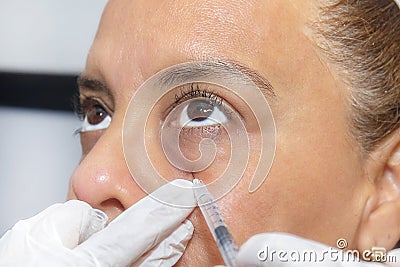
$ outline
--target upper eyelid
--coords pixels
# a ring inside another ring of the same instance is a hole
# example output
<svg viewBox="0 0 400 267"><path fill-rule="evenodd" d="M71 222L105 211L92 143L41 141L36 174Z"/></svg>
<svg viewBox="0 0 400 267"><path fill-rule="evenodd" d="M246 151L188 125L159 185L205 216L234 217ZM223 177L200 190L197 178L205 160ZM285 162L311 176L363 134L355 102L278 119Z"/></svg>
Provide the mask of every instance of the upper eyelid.
<svg viewBox="0 0 400 267"><path fill-rule="evenodd" d="M193 98L198 97L209 98L213 100L218 104L216 105L221 105L224 99L215 92L216 91L215 89L211 89L207 86L203 87L205 88L200 88L200 84L194 84L192 83L187 89L187 85L180 90L179 95L175 93L175 101L173 106L171 107L173 108L182 103L182 101L189 100Z"/></svg>
<svg viewBox="0 0 400 267"><path fill-rule="evenodd" d="M101 106L102 106L109 116L113 117L113 113L114 113L110 107L100 99L96 97L83 97L85 98L81 99L82 103L80 104L83 112L84 105L86 100L86 102L92 101L95 102L95 106L97 104Z"/></svg>
<svg viewBox="0 0 400 267"><path fill-rule="evenodd" d="M175 89L180 91L174 94L175 98L172 104L167 107L164 111L163 114L167 114L169 113L175 108L179 105L183 103L196 97L200 97L204 98L200 95L191 97L190 94L192 90L192 86L196 86L196 90L198 90L201 92L205 91L207 94L211 94L216 96L217 98L221 100L222 105L222 101L227 102L225 99L218 94L218 90L212 89L205 85L203 89L200 84L196 84L192 83L193 84L186 84Z"/></svg>
<svg viewBox="0 0 400 267"><path fill-rule="evenodd" d="M112 96L111 92L109 88L105 83L98 79L91 78L87 76L83 75L80 75L77 79L77 85L81 88L86 88L95 91L101 91L105 93L110 96Z"/></svg>
<svg viewBox="0 0 400 267"><path fill-rule="evenodd" d="M102 99L98 101L111 111L113 110L114 100L112 92L109 86L101 79L96 78L85 74L82 74L77 77L76 83L79 88L79 97L81 101L85 98L92 98L97 100Z"/></svg>
<svg viewBox="0 0 400 267"><path fill-rule="evenodd" d="M193 83L189 85L198 86L200 91L206 91L207 93L215 95L219 99L221 99L221 104L217 104L217 106L224 106L224 103L228 105L232 109L236 110L237 113L239 117L246 121L244 114L241 114L241 111L243 111L241 107L237 108L238 104L237 102L233 101L233 100L227 90L228 89L218 88L218 85L211 84L197 83ZM197 97L201 98L205 98L201 96L196 96L189 98L185 99L177 104L176 103L176 99L175 101L172 105L168 106L168 108L164 110L163 115L164 118L175 108L179 105L183 104L184 103ZM189 95L191 91L191 87L187 85L190 84L186 84L182 87L178 87L182 90L182 89L185 90L186 95Z"/></svg>
<svg viewBox="0 0 400 267"><path fill-rule="evenodd" d="M80 96L84 96L88 97L99 98L103 99L104 104L108 104L106 105L111 111L115 105L115 103L112 91L108 85L100 79L95 78L82 74L77 79L77 84L79 88Z"/></svg>

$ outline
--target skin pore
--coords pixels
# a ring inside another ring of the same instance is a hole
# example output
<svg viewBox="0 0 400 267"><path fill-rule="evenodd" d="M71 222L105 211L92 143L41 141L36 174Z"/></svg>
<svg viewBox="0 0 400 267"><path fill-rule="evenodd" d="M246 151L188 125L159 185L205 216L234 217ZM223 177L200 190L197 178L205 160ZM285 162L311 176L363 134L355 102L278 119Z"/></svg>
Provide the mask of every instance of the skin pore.
<svg viewBox="0 0 400 267"><path fill-rule="evenodd" d="M360 232L370 231L365 222L371 212L384 200L377 195L373 181L381 173L384 163L373 165L361 155L358 146L349 133L349 118L348 92L346 87L318 51L307 27L308 20L316 17L316 2L312 0L295 0L287 1L273 0L257 1L197 0L193 1L167 0L111 0L107 5L87 61L80 86L81 102L92 98L113 120L108 128L81 133L83 157L71 179L68 198L82 200L103 211L112 219L146 195L134 181L126 167L122 147L122 128L124 116L130 99L139 86L147 79L162 69L184 62L214 59L237 62L256 71L271 82L275 91L275 97L266 96L273 112L277 131L275 159L267 179L258 191L250 195L247 189L257 162L257 152L252 156L244 176L238 185L218 203L237 243L242 244L254 234L272 231L287 232L335 246L337 238L346 238L351 248L367 247L378 241L360 241ZM210 266L223 263L202 217L197 208L189 218L195 226L195 233L179 263L183 266ZM192 179L193 175L176 169L160 158L159 171L170 177ZM221 154L218 161L213 164L210 169L196 174L198 178L208 181L221 170L227 160L225 155ZM249 133L251 147L256 151L260 141L256 133ZM233 108L240 110L234 98L228 101ZM165 100L165 109L172 104ZM388 150L385 156L390 155L392 150Z"/></svg>

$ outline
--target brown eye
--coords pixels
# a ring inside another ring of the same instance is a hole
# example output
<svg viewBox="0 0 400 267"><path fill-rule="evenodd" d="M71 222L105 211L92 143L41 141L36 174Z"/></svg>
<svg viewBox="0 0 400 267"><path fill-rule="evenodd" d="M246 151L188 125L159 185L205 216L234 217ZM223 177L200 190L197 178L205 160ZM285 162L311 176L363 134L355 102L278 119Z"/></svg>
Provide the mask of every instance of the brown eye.
<svg viewBox="0 0 400 267"><path fill-rule="evenodd" d="M197 99L188 100L180 104L174 110L171 114L174 115L168 119L172 121L176 121L178 126L187 128L194 127L208 127L208 126L220 124L228 122L229 120L227 116L230 116L226 112L228 105L217 105L213 102L206 98L195 98Z"/></svg>
<svg viewBox="0 0 400 267"><path fill-rule="evenodd" d="M83 101L82 105L83 121L81 129L81 132L95 131L97 130L106 129L110 125L111 121L111 117L102 105L96 100L90 99L86 99L88 100Z"/></svg>
<svg viewBox="0 0 400 267"><path fill-rule="evenodd" d="M194 100L188 105L187 110L187 114L189 118L193 121L202 121L208 118L213 113L214 109L214 105L212 105L209 101L203 100Z"/></svg>
<svg viewBox="0 0 400 267"><path fill-rule="evenodd" d="M96 125L100 123L106 118L107 114L105 110L100 106L98 105L94 105L96 106L91 106L87 112L86 113L87 120L89 124L94 125Z"/></svg>

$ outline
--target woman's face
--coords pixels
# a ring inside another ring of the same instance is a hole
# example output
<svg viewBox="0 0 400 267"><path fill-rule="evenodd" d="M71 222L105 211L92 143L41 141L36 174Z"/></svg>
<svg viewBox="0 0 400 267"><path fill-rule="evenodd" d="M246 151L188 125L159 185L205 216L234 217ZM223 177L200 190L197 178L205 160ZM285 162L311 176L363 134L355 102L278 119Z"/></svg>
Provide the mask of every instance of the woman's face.
<svg viewBox="0 0 400 267"><path fill-rule="evenodd" d="M235 239L239 245L256 233L271 231L288 232L333 245L338 238L345 238L352 246L370 188L363 174L364 167L356 144L349 135L347 90L320 55L305 24L316 16L314 2L301 0L283 1L277 0L253 1L201 0L195 1L165 0L113 0L107 6L81 78L80 92L85 111L93 124L101 122L108 114L113 118L108 128L82 133L81 138L83 153L82 161L71 178L69 197L85 201L107 213L112 219L146 195L134 181L125 163L122 145L123 119L131 97L142 83L160 70L179 63L209 59L217 59L241 64L260 74L272 84L275 94L273 98L267 96L276 123L276 151L274 161L267 179L255 193L250 194L247 189L257 162L256 156L250 158L249 166L239 184L227 195L218 202ZM209 265L222 262L204 221L197 208L189 218L194 223L195 233L181 261L184 266L193 265L193 261L205 262ZM196 173L196 177L208 181L220 170L225 159L222 155L207 171ZM192 173L185 173L160 160L161 171L169 177L192 178ZM249 133L250 147L256 151L260 145L260 138ZM229 103L233 108L240 110L239 104L230 98ZM166 110L172 103L165 101L159 104ZM231 153L238 153L233 147Z"/></svg>

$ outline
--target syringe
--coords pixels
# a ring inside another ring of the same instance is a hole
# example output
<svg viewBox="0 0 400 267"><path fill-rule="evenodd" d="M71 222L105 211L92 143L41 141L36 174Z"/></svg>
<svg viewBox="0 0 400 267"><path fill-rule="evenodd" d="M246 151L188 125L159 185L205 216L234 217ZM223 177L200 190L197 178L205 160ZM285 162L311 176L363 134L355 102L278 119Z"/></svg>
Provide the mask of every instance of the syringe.
<svg viewBox="0 0 400 267"><path fill-rule="evenodd" d="M193 179L194 187L194 193L199 207L204 217L209 229L213 236L216 242L225 264L228 266L234 266L235 259L238 251L238 249L230 233L218 207L215 202L213 197L206 187L202 181L198 179Z"/></svg>

